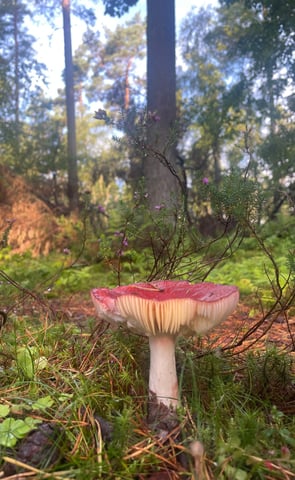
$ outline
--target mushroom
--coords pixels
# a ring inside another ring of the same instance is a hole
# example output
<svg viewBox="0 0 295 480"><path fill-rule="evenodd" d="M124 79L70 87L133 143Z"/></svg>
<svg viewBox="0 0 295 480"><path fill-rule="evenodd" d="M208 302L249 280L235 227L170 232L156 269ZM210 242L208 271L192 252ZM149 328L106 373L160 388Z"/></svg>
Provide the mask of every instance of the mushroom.
<svg viewBox="0 0 295 480"><path fill-rule="evenodd" d="M92 289L91 294L98 316L113 325L126 324L129 329L148 336L150 349L149 394L149 423L163 422L169 430L175 426L176 410L179 405L179 396L175 357L175 347L177 336L181 333L186 335L193 334L202 334L208 331L225 319L236 307L239 297L239 292L237 287L206 282L193 284L187 281L160 280L146 283L137 283L125 286L120 286L112 289L104 288Z"/></svg>

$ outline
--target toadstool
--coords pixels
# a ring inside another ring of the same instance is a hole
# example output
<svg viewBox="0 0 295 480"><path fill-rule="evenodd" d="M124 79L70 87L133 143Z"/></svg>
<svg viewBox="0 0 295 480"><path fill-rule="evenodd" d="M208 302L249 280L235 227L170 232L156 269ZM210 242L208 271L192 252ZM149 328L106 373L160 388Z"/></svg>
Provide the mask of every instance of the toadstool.
<svg viewBox="0 0 295 480"><path fill-rule="evenodd" d="M91 291L91 296L99 318L103 319L114 325L126 324L129 329L148 336L150 349L149 394L150 399L149 414L150 423L154 423L157 418L173 417L179 402L178 383L175 358L175 345L178 334L202 334L208 331L225 319L235 308L238 302L239 294L238 288L234 286L216 284L208 282L193 284L187 281L160 280L146 283L137 283L110 289L106 288L96 288Z"/></svg>

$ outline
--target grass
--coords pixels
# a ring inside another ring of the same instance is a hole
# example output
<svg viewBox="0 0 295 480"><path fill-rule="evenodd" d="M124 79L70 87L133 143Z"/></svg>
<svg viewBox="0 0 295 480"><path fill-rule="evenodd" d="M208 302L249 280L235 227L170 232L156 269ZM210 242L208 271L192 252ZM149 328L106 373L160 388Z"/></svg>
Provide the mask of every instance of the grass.
<svg viewBox="0 0 295 480"><path fill-rule="evenodd" d="M190 449L191 442L196 439L202 442L205 450L198 476L206 480L295 479L295 380L294 355L271 348L261 351L252 350L243 354L235 355L213 351L201 357L198 345L190 339L180 341L177 350L177 358L182 404L179 414L181 423L166 441L162 442L146 425L149 352L146 338L102 328L92 335L96 319L89 317L82 327L73 322L62 313L56 316L50 307L50 299L56 300L61 295L89 294L90 289L98 285L115 286L117 279L116 273L102 262L91 265L83 260L73 264L71 258L61 255L54 255L40 259L33 259L28 255L14 255L2 249L0 259L1 276L0 309L9 309L9 319L0 335L0 453L7 461L0 466L0 470L18 462L25 464L25 473L19 473L18 477L62 479L130 479L146 480L155 472L168 472L172 479L197 479ZM250 240L228 261L223 263L210 274L210 281L238 284L244 302L253 302L253 293L258 294L267 305L274 291L264 270L271 267L265 257L255 249ZM33 467L20 448L24 438L42 425L49 425L56 430L53 443L45 442ZM143 269L139 264L136 269L127 262L122 272L122 281L126 283L141 279ZM282 245L272 240L271 248L279 265L282 278L287 275L287 256L281 254ZM56 460L48 466L48 459L58 453Z"/></svg>

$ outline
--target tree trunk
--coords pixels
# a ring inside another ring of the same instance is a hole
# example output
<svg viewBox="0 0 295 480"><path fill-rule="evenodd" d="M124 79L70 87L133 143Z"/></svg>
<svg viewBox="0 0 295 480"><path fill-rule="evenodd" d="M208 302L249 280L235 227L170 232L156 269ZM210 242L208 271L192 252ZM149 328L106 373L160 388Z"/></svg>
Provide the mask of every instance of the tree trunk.
<svg viewBox="0 0 295 480"><path fill-rule="evenodd" d="M71 35L70 10L70 0L62 0L63 25L64 35L65 68L66 100L67 124L68 154L68 189L69 207L71 212L77 212L78 208L78 184L77 161L76 138L75 107L74 91L73 70L72 54Z"/></svg>
<svg viewBox="0 0 295 480"><path fill-rule="evenodd" d="M213 145L213 151L214 171L214 182L216 185L216 186L220 184L221 180L221 166L220 153L220 149L218 143L218 141L215 141Z"/></svg>
<svg viewBox="0 0 295 480"><path fill-rule="evenodd" d="M19 156L20 150L20 131L19 100L19 87L20 89L19 80L19 50L18 27L19 20L18 17L18 8L19 8L17 0L14 1L13 18L13 26L14 48L14 83L15 87L14 92L14 110L15 132L15 151L18 162L20 160Z"/></svg>
<svg viewBox="0 0 295 480"><path fill-rule="evenodd" d="M177 165L175 124L176 118L176 83L175 60L175 9L174 0L147 0L147 107L150 124L147 130L147 155L144 160L144 174L151 208L163 204L167 207L176 208L180 204L182 178Z"/></svg>

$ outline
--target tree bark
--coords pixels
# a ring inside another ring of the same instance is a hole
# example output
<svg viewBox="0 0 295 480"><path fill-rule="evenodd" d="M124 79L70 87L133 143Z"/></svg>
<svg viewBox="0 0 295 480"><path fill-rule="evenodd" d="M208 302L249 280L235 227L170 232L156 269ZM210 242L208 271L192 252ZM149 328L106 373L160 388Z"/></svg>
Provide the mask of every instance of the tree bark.
<svg viewBox="0 0 295 480"><path fill-rule="evenodd" d="M15 114L14 118L15 124L15 152L19 162L20 144L20 120L19 109L20 105L19 92L20 85L19 72L19 50L18 25L19 21L18 16L18 8L19 8L17 0L14 1L13 18L13 26L14 48L14 82L15 86L14 93L14 110Z"/></svg>
<svg viewBox="0 0 295 480"><path fill-rule="evenodd" d="M68 152L68 189L69 207L71 212L77 212L78 208L78 184L77 161L76 136L75 107L74 90L73 71L72 52L71 33L70 10L70 0L62 0L63 25L64 35L65 72L66 96L67 128Z"/></svg>
<svg viewBox="0 0 295 480"><path fill-rule="evenodd" d="M147 105L149 124L147 131L147 154L144 160L144 174L151 208L162 204L168 207L178 207L181 195L181 175L177 164L175 127L176 117L176 83L175 60L175 0L147 0Z"/></svg>

